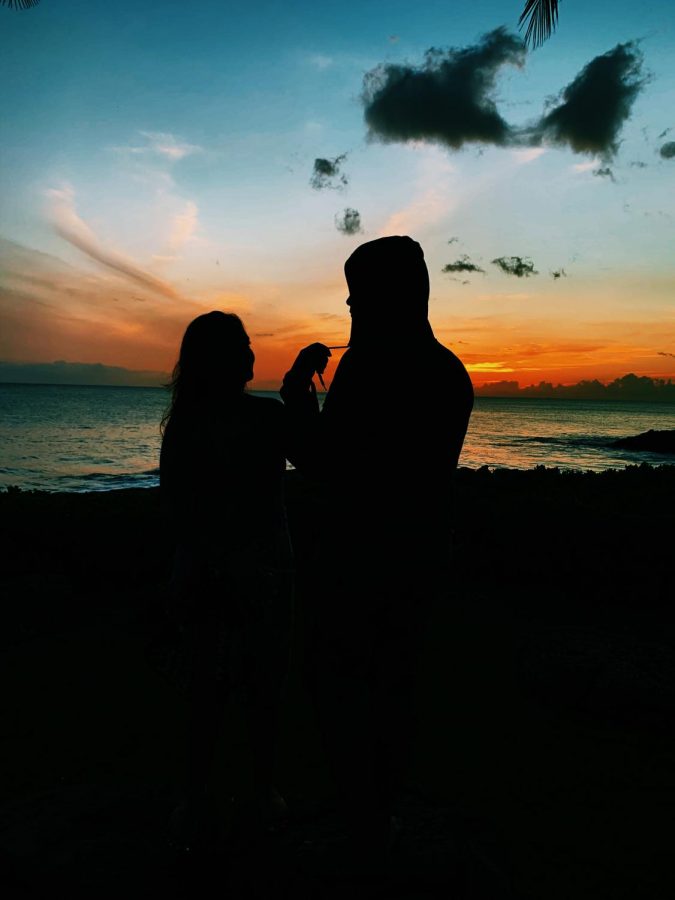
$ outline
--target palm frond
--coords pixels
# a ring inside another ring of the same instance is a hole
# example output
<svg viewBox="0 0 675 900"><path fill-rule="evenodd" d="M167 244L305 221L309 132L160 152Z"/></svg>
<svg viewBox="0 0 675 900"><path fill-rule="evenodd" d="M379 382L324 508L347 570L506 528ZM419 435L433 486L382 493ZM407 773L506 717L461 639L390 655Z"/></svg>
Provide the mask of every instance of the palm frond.
<svg viewBox="0 0 675 900"><path fill-rule="evenodd" d="M27 9L38 5L39 0L0 0L0 5L5 6L16 9Z"/></svg>
<svg viewBox="0 0 675 900"><path fill-rule="evenodd" d="M518 24L521 29L528 19L525 35L525 42L535 48L539 46L550 37L557 25L559 0L527 0L525 7L519 18Z"/></svg>

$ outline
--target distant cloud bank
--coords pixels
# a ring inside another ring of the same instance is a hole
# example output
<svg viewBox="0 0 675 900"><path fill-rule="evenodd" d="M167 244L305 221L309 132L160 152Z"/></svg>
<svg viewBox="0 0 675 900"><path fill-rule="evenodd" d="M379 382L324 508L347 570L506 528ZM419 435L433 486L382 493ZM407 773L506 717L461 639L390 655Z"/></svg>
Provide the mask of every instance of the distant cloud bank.
<svg viewBox="0 0 675 900"><path fill-rule="evenodd" d="M88 363L68 362L61 360L48 363L23 363L0 361L0 383L47 384L109 386L162 386L169 381L169 373L151 371L133 370L121 367L107 366L100 363Z"/></svg>
<svg viewBox="0 0 675 900"><path fill-rule="evenodd" d="M474 387L476 395L480 397L509 397L565 399L577 399L627 401L675 402L675 382L670 379L655 379L630 373L605 384L597 380L584 380L572 385L555 385L545 382L520 388L518 381L500 381Z"/></svg>

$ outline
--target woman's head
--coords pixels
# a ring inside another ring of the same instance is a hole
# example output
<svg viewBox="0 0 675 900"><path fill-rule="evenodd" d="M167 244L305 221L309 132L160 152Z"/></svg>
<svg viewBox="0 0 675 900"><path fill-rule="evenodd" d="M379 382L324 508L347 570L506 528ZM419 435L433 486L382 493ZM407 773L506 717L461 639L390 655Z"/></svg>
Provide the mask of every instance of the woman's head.
<svg viewBox="0 0 675 900"><path fill-rule="evenodd" d="M241 320L236 314L213 311L197 317L189 323L183 336L178 360L174 369L170 385L172 396L171 408L163 421L164 426L178 407L196 407L224 397L242 393L246 385L253 377L254 356L247 333Z"/></svg>
<svg viewBox="0 0 675 900"><path fill-rule="evenodd" d="M250 346L250 341L240 318L236 314L214 311L198 316L188 325L182 340L178 364L182 378L207 390L212 387L216 390L243 390L246 384L253 376L254 355Z"/></svg>

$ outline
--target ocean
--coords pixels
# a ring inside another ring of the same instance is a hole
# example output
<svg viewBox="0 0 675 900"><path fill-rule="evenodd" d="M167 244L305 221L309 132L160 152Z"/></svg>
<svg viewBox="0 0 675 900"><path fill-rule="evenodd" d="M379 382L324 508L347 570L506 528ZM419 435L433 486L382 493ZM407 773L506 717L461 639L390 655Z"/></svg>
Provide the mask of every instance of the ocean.
<svg viewBox="0 0 675 900"><path fill-rule="evenodd" d="M56 491L96 491L157 485L160 442L159 424L169 396L162 388L102 387L0 384L0 489L12 485L25 489ZM647 462L654 465L674 462L674 458L652 453L620 450L612 446L612 440L650 430L675 430L675 404L564 400L477 398L459 465L475 469L482 466L527 469L540 465L568 469L599 471Z"/></svg>

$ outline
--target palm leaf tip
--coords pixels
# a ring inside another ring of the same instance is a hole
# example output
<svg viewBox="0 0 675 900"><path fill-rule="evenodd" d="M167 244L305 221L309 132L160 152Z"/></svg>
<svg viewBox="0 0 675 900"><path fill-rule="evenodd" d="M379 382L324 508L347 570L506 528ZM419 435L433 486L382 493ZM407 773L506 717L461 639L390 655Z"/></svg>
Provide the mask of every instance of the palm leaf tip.
<svg viewBox="0 0 675 900"><path fill-rule="evenodd" d="M16 9L26 9L38 6L39 0L0 0L0 5Z"/></svg>
<svg viewBox="0 0 675 900"><path fill-rule="evenodd" d="M535 48L539 46L550 37L557 25L559 0L528 0L519 18L518 24L521 29L526 22L525 43Z"/></svg>

